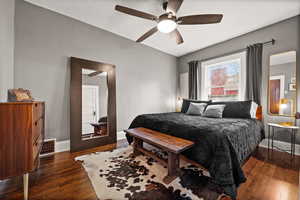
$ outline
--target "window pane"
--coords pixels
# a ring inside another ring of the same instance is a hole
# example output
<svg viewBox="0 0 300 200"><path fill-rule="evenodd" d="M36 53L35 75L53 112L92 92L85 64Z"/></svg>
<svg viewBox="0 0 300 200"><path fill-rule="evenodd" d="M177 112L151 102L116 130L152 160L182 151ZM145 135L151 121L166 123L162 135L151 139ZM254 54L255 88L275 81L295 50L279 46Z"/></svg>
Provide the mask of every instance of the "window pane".
<svg viewBox="0 0 300 200"><path fill-rule="evenodd" d="M206 87L208 98L208 99L212 100L223 101L237 100L239 99L240 91L240 79L241 63L240 59L234 59L236 60L232 60L207 66L206 75L207 78Z"/></svg>

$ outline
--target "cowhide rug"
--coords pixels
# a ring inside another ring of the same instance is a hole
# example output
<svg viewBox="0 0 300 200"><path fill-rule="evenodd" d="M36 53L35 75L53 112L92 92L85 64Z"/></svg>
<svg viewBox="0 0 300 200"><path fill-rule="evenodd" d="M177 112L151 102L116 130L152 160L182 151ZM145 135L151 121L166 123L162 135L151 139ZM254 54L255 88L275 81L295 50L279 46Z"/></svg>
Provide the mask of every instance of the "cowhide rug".
<svg viewBox="0 0 300 200"><path fill-rule="evenodd" d="M101 200L181 200L230 200L230 198L223 194L223 190L215 184L209 176L209 173L189 164L182 160L180 162L181 169L180 176L168 185L164 184L162 180L167 175L167 169L151 158L142 155L135 157L132 154L133 151L131 146L115 150L111 152L100 152L82 156L75 158L77 160L81 161L91 181L98 198ZM161 157L164 157L164 153L151 149Z"/></svg>

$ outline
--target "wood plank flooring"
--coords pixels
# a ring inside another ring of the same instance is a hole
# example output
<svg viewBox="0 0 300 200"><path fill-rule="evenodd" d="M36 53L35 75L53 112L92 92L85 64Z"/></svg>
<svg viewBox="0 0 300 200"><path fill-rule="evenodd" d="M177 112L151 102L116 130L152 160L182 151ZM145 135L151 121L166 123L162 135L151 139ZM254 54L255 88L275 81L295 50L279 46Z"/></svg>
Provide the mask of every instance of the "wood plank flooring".
<svg viewBox="0 0 300 200"><path fill-rule="evenodd" d="M40 169L30 175L30 188L29 195L31 200L97 200L96 195L85 171L79 162L74 161L74 157L98 151L103 151L127 145L125 141L120 141L117 145L109 145L104 147L100 147L76 153L65 152L56 154L55 156L41 159ZM238 188L238 200L298 200L299 196L299 176L300 156L296 156L292 162L289 155L290 154L275 151L268 156L268 151L263 148L259 148L255 154L246 162L243 168L248 180ZM22 182L21 176L0 182L0 200L19 200L23 199Z"/></svg>

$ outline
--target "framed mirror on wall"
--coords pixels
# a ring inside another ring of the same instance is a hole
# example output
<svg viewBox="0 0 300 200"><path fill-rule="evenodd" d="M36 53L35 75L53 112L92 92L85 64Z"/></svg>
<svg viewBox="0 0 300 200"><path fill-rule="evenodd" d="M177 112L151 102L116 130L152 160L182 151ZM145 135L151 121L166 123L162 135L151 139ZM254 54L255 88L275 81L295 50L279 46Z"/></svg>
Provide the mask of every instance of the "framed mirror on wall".
<svg viewBox="0 0 300 200"><path fill-rule="evenodd" d="M81 59L72 57L71 60L71 134L71 151L77 151L100 146L116 143L116 94L115 65L104 63Z"/></svg>
<svg viewBox="0 0 300 200"><path fill-rule="evenodd" d="M297 109L296 107L297 103L296 80L296 51L289 51L281 53L275 54L270 56L269 65L269 75L268 98L268 108L269 114L274 115L281 116L294 117Z"/></svg>

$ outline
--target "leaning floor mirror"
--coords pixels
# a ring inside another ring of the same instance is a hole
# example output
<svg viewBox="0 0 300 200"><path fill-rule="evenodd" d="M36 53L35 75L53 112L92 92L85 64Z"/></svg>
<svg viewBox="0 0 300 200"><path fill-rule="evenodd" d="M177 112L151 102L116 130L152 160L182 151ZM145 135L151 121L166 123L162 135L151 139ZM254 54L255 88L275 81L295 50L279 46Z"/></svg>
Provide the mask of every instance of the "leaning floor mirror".
<svg viewBox="0 0 300 200"><path fill-rule="evenodd" d="M296 110L296 100L297 96L296 87L297 87L296 82L296 51L289 51L285 52L276 54L270 56L269 77L269 102L268 100L269 108L269 113L272 115L284 116L291 117L295 116Z"/></svg>
<svg viewBox="0 0 300 200"><path fill-rule="evenodd" d="M115 79L115 66L110 64L86 60L72 57L71 60L71 150L76 151L104 145L108 144L112 144L116 142L116 102Z"/></svg>

